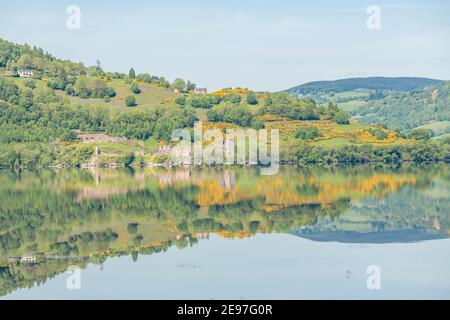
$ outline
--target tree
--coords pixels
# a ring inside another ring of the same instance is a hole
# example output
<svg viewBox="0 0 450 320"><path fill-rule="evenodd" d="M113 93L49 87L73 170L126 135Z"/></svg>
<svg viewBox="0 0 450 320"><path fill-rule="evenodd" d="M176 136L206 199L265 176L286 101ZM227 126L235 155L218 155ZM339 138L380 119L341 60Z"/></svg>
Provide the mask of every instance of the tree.
<svg viewBox="0 0 450 320"><path fill-rule="evenodd" d="M228 101L234 104L239 104L241 101L241 96L237 94L233 93L229 93L224 97L224 101Z"/></svg>
<svg viewBox="0 0 450 320"><path fill-rule="evenodd" d="M174 89L181 91L184 91L186 86L186 84L184 80L180 78L176 78L174 81L173 85L172 85Z"/></svg>
<svg viewBox="0 0 450 320"><path fill-rule="evenodd" d="M390 136L383 130L379 128L370 128L368 131L378 140L384 140Z"/></svg>
<svg viewBox="0 0 450 320"><path fill-rule="evenodd" d="M319 114L316 111L315 107L312 105L308 105L305 107L304 114L304 119L309 120L319 120L320 118Z"/></svg>
<svg viewBox="0 0 450 320"><path fill-rule="evenodd" d="M185 105L186 101L186 95L184 94L180 95L179 95L175 98L175 102L179 105Z"/></svg>
<svg viewBox="0 0 450 320"><path fill-rule="evenodd" d="M135 97L130 95L126 97L125 102L126 106L131 107L137 106L136 105L136 101Z"/></svg>
<svg viewBox="0 0 450 320"><path fill-rule="evenodd" d="M332 117L334 117L336 113L340 112L339 111L339 108L337 106L330 102L328 105L327 112L328 115Z"/></svg>
<svg viewBox="0 0 450 320"><path fill-rule="evenodd" d="M134 161L135 160L135 156L134 153L130 153L126 155L124 159L124 163L125 167L129 167Z"/></svg>
<svg viewBox="0 0 450 320"><path fill-rule="evenodd" d="M160 84L162 87L169 88L170 86L169 80L168 82L164 77L161 77L160 80Z"/></svg>
<svg viewBox="0 0 450 320"><path fill-rule="evenodd" d="M247 104L251 105L255 105L259 103L258 102L254 93L253 92L249 92L247 95Z"/></svg>
<svg viewBox="0 0 450 320"><path fill-rule="evenodd" d="M23 54L19 59L17 62L17 66L20 68L28 69L32 67L32 58L30 54Z"/></svg>
<svg viewBox="0 0 450 320"><path fill-rule="evenodd" d="M337 124L348 124L350 123L349 119L349 115L346 112L342 111L338 111L334 116L333 118Z"/></svg>
<svg viewBox="0 0 450 320"><path fill-rule="evenodd" d="M33 93L30 89L26 89L20 94L19 101L19 106L23 107L28 110L33 104Z"/></svg>
<svg viewBox="0 0 450 320"><path fill-rule="evenodd" d="M127 225L127 229L128 233L132 234L136 234L137 233L139 224L137 223L130 223Z"/></svg>
<svg viewBox="0 0 450 320"><path fill-rule="evenodd" d="M417 140L426 140L430 139L432 135L431 134L427 129L416 129L412 131L410 135L410 138Z"/></svg>
<svg viewBox="0 0 450 320"><path fill-rule="evenodd" d="M25 81L24 79L24 85L29 88L31 89L35 89L36 88L36 84L34 80L30 79L26 79Z"/></svg>
<svg viewBox="0 0 450 320"><path fill-rule="evenodd" d="M194 91L196 87L196 84L194 83L192 83L188 80L186 84L186 90L189 91Z"/></svg>
<svg viewBox="0 0 450 320"><path fill-rule="evenodd" d="M136 77L135 70L132 68L130 68L128 75L129 78L131 79L135 79Z"/></svg>
<svg viewBox="0 0 450 320"><path fill-rule="evenodd" d="M131 87L131 91L135 94L140 94L141 92L141 90L137 84L132 84Z"/></svg>
<svg viewBox="0 0 450 320"><path fill-rule="evenodd" d="M323 135L321 131L316 127L315 126L311 126L309 127L302 127L298 129L297 130L295 136L296 138L304 140L310 140L314 139Z"/></svg>
<svg viewBox="0 0 450 320"><path fill-rule="evenodd" d="M139 224L137 223L130 223L127 225L127 229L128 233L132 234L136 234L138 230Z"/></svg>
<svg viewBox="0 0 450 320"><path fill-rule="evenodd" d="M225 106L220 106L213 109L208 110L207 115L208 121L215 122L224 122L233 123L241 126L248 127L252 127L261 128L261 124L257 122L254 118L253 114L249 111L247 107L240 105L229 105Z"/></svg>
<svg viewBox="0 0 450 320"><path fill-rule="evenodd" d="M152 82L152 76L150 74L146 73L141 73L143 74L139 74L136 78L138 80L143 82L150 83Z"/></svg>
<svg viewBox="0 0 450 320"><path fill-rule="evenodd" d="M70 95L74 95L75 93L75 91L73 85L69 84L68 84L65 89L66 94Z"/></svg>
<svg viewBox="0 0 450 320"><path fill-rule="evenodd" d="M143 237L141 234L139 234L133 239L133 243L135 246L139 246L144 238Z"/></svg>
<svg viewBox="0 0 450 320"><path fill-rule="evenodd" d="M138 255L139 255L138 251L133 251L132 254L132 258L133 262L136 262L138 259Z"/></svg>

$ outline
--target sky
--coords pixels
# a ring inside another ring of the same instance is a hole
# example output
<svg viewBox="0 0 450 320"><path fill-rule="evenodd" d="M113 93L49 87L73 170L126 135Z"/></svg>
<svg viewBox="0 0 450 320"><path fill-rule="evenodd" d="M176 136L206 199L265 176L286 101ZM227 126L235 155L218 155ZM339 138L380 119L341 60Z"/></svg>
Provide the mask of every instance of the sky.
<svg viewBox="0 0 450 320"><path fill-rule="evenodd" d="M450 0L406 1L399 0L307 1L242 0L212 1L200 0L130 1L44 0L40 1L0 0L0 38L19 43L26 43L40 47L57 57L93 65L98 59L106 71L128 72L131 66L139 73L145 72L172 80L178 76L212 90L228 87L246 87L256 90L279 91L310 81L337 79L358 76L419 76L450 80ZM67 8L73 4L80 8L80 29L69 29ZM379 29L368 28L367 22L377 18L367 8L374 5L380 9Z"/></svg>

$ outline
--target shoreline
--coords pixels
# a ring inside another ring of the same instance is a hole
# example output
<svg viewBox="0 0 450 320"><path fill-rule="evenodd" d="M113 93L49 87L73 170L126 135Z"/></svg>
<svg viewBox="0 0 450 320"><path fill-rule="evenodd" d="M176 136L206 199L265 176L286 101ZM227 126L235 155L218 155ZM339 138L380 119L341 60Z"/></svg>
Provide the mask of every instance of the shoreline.
<svg viewBox="0 0 450 320"><path fill-rule="evenodd" d="M232 169L241 168L255 168L270 167L268 166L243 164L245 165L239 165L235 164L231 165L201 165L189 164L177 165L162 163L146 163L148 164L138 166L132 165L117 164L109 165L90 165L72 166L66 165L44 166L19 167L9 166L0 166L0 171L18 171L53 170L70 170L74 169L78 170L101 169L134 169L132 170L149 168L172 169L223 169L228 168ZM305 168L329 168L352 167L394 167L411 166L450 165L449 161L440 160L438 161L427 161L419 162L411 161L389 162L376 161L368 162L347 162L329 163L325 162L311 163L303 163L301 164L290 161L281 162L278 167L295 167L300 169Z"/></svg>

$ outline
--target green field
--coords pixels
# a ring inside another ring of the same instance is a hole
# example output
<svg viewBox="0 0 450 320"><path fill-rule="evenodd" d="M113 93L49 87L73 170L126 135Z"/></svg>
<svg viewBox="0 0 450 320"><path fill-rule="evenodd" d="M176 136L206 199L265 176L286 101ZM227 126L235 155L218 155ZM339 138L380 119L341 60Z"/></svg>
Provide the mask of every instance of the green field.
<svg viewBox="0 0 450 320"><path fill-rule="evenodd" d="M61 91L57 91L58 95L68 98L71 104L80 105L105 106L120 110L125 110L129 108L125 104L125 98L131 95L136 98L137 108L147 108L157 106L166 106L174 104L174 100L177 94L171 89L161 87L156 85L144 83L138 83L142 93L135 94L130 91L131 84L127 84L124 80L118 80L116 79L108 82L108 86L112 87L116 91L116 96L109 101L105 101L104 99L93 98L85 99L74 96L69 96ZM47 86L45 81L41 80L34 80L37 85L36 91L39 88L44 88ZM15 78L15 80L19 85L24 79Z"/></svg>
<svg viewBox="0 0 450 320"><path fill-rule="evenodd" d="M415 129L424 129L428 130L433 131L434 135L437 136L441 136L450 133L450 121L437 121L421 126L420 126Z"/></svg>
<svg viewBox="0 0 450 320"><path fill-rule="evenodd" d="M360 107L364 106L366 103L366 101L362 100L353 100L351 101L339 103L337 104L339 108L347 112L355 110Z"/></svg>
<svg viewBox="0 0 450 320"><path fill-rule="evenodd" d="M325 94L320 97L323 100L337 104L341 109L347 112L354 110L366 104L367 102L365 99L369 97L370 91L364 91L356 90L354 91L350 91L338 92L329 94Z"/></svg>

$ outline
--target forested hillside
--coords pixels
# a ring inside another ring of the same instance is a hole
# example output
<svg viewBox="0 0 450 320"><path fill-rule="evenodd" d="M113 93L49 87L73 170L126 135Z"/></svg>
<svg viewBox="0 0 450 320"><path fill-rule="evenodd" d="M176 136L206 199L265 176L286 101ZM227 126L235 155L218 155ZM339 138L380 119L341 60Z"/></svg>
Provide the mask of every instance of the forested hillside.
<svg viewBox="0 0 450 320"><path fill-rule="evenodd" d="M305 94L323 92L337 92L352 91L357 89L376 90L401 91L407 91L414 90L437 84L443 81L434 79L414 77L369 77L365 78L357 78L341 79L333 81L321 81L311 82L288 89L287 92L294 94Z"/></svg>
<svg viewBox="0 0 450 320"><path fill-rule="evenodd" d="M439 85L422 90L418 90L411 92L392 94L381 100L377 101L373 101L364 106L353 111L353 113L361 122L368 123L376 123L383 122L391 129L409 130L424 125L429 125L424 129L429 129L436 134L444 134L450 132L450 124L445 122L450 120L450 82L445 82Z"/></svg>

